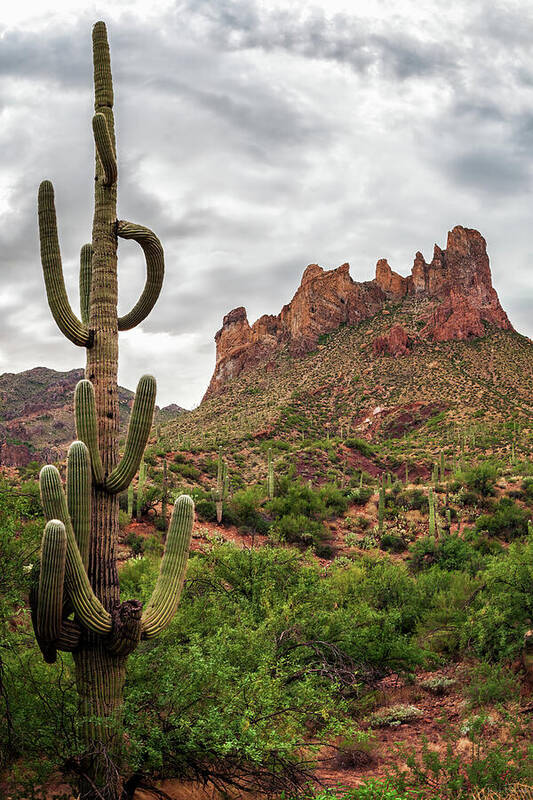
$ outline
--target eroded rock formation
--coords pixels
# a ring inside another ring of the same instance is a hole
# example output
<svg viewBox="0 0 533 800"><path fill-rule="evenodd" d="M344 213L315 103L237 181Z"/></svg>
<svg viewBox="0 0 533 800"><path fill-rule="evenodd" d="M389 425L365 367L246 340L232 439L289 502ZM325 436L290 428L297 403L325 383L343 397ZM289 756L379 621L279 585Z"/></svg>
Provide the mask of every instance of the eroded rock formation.
<svg viewBox="0 0 533 800"><path fill-rule="evenodd" d="M484 321L503 329L513 329L492 285L489 261L483 236L476 230L458 226L449 232L445 251L435 244L432 262L427 263L421 253L417 251L410 276L404 277L392 270L385 258L377 262L375 279L358 283L350 277L348 263L327 272L315 263L304 270L301 283L292 300L276 315L263 315L250 327L244 307L236 308L224 317L222 328L216 334L216 364L206 397L217 393L244 369L259 364L270 365L282 348L287 347L291 355L300 355L316 348L320 335L332 332L342 324L353 325L377 313L388 300L398 301L410 297L421 297L431 300L429 314L426 310L420 337L437 341L466 338L484 335ZM374 354L405 355L413 345L405 330L399 326L393 326L389 334L373 342Z"/></svg>

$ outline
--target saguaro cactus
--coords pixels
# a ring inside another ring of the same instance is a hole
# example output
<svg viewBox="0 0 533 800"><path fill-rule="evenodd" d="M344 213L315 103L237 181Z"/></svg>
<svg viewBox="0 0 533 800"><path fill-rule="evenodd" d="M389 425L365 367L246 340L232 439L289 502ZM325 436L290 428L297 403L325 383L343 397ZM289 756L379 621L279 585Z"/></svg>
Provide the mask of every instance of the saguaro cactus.
<svg viewBox="0 0 533 800"><path fill-rule="evenodd" d="M157 237L147 228L116 219L117 170L113 110L113 91L107 35L104 22L97 22L93 30L95 113L92 121L96 153L95 196L92 241L81 248L80 277L80 318L73 312L66 293L62 271L52 183L42 182L38 198L41 257L49 306L59 328L68 339L87 350L86 377L75 389L75 413L78 440L69 449L65 492L58 470L46 465L40 475L41 497L47 522L43 537L40 568L32 595L32 615L37 639L47 662L55 661L57 649L73 652L83 729L89 752L105 749L118 759L121 749L120 717L127 656L141 640L157 636L170 621L177 608L186 565L193 520L193 502L188 496L179 497L174 507L158 581L146 610L135 600L120 603L115 552L118 535L118 494L128 488L138 469L152 424L156 385L151 375L140 378L132 411L123 457L119 458L118 442L119 422L117 384L118 332L138 325L151 312L161 290L164 270L163 250ZM123 317L117 316L117 237L135 240L144 251L147 271L146 285L133 309ZM106 777L102 767L93 761L84 766L90 780L84 787L84 797L117 798L121 788Z"/></svg>
<svg viewBox="0 0 533 800"><path fill-rule="evenodd" d="M267 478L268 496L271 501L274 497L275 490L274 473L274 467L272 455L272 448L268 447L268 474Z"/></svg>

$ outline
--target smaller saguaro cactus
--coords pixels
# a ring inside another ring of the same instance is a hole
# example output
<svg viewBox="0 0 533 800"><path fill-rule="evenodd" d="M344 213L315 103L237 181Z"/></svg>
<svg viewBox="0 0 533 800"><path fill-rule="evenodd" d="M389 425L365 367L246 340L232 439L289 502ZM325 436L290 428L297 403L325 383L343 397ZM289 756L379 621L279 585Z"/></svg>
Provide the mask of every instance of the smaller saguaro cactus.
<svg viewBox="0 0 533 800"><path fill-rule="evenodd" d="M409 481L409 471L408 464L409 463L405 462L405 485L408 485Z"/></svg>
<svg viewBox="0 0 533 800"><path fill-rule="evenodd" d="M127 511L128 519L131 520L133 515L133 508L134 494L133 485L131 482L128 487L127 496Z"/></svg>
<svg viewBox="0 0 533 800"><path fill-rule="evenodd" d="M163 531L166 532L167 526L167 512L168 490L167 462L165 457L163 460L163 468L162 491L161 513L162 525Z"/></svg>
<svg viewBox="0 0 533 800"><path fill-rule="evenodd" d="M380 533L383 531L384 518L385 508L385 490L383 486L381 486L379 491L378 510L378 529Z"/></svg>
<svg viewBox="0 0 533 800"><path fill-rule="evenodd" d="M429 509L429 533L430 537L435 537L436 533L436 519L435 500L433 490L430 486L428 495Z"/></svg>
<svg viewBox="0 0 533 800"><path fill-rule="evenodd" d="M274 468L272 456L272 449L270 446L268 449L268 467L267 486L268 496L271 501L274 497L275 492L274 475Z"/></svg>
<svg viewBox="0 0 533 800"><path fill-rule="evenodd" d="M136 509L136 518L138 521L141 517L144 500L144 487L146 475L146 468L145 464L144 457L142 457L139 467L138 482L137 486Z"/></svg>
<svg viewBox="0 0 533 800"><path fill-rule="evenodd" d="M445 477L445 460L444 453L445 452L441 451L440 458L440 481L444 483Z"/></svg>
<svg viewBox="0 0 533 800"><path fill-rule="evenodd" d="M217 481L216 488L214 492L216 512L217 524L221 525L223 517L223 502L225 498L226 468L222 453L222 447L219 447L218 453L217 474Z"/></svg>

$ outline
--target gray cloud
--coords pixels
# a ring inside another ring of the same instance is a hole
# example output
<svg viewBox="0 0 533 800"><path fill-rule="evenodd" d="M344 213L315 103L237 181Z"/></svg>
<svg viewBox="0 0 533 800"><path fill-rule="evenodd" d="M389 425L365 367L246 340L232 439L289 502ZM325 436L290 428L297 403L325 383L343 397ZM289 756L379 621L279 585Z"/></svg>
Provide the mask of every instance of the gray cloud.
<svg viewBox="0 0 533 800"><path fill-rule="evenodd" d="M119 158L119 216L152 227L164 243L167 265L164 289L156 308L140 330L123 335L120 365L122 383L133 388L140 374L153 369L159 381L158 402L190 406L201 398L214 364L213 336L229 309L245 304L251 322L263 313L277 313L296 289L305 265L315 261L329 268L350 260L352 276L360 281L373 277L376 259L384 256L405 275L418 248L430 258L434 241L444 244L447 230L457 223L479 228L488 240L495 284L515 325L531 336L533 331L523 303L533 295L529 266L532 119L529 98L533 61L524 34L531 22L531 10L524 0L509 8L488 3L457 16L434 0L421 0L416 9L396 2L394 14L327 13L322 7L280 9L254 0L182 0L172 10L148 20L129 14L109 23L115 84ZM65 275L73 306L77 307L78 248L90 237L93 175L90 28L93 16L88 7L74 24L64 20L37 30L30 24L3 32L0 54L0 262L0 371L16 371L41 364L61 369L82 365L84 354L62 338L49 317L38 259L36 190L44 176L54 181ZM134 243L121 243L119 271L121 313L134 303L144 283L142 255Z"/></svg>

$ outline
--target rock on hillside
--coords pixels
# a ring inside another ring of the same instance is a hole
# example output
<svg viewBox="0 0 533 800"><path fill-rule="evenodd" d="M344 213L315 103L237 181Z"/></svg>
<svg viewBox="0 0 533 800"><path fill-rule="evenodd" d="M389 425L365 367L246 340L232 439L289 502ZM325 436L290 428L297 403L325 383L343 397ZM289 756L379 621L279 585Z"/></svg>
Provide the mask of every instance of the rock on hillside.
<svg viewBox="0 0 533 800"><path fill-rule="evenodd" d="M478 231L457 226L449 232L445 251L435 245L432 262L426 263L420 251L416 254L410 276L403 277L392 270L386 259L380 259L376 266L376 276L372 281L356 282L350 276L348 263L326 272L317 264L309 265L304 272L300 286L290 303L277 315L263 315L250 327L244 307L236 308L224 317L222 328L216 334L216 366L205 397L214 395L224 390L228 382L243 370L262 364L267 370L281 349L287 347L291 355L301 355L316 348L320 336L336 330L342 324L353 325L376 314L390 300L401 302L403 298L416 297L432 300L430 304L425 303L423 315L420 319L419 338L431 341L463 340L484 334L484 321L507 331L512 327L493 287L485 240ZM375 343L375 350L397 356L404 355L415 342L408 341L406 335L396 329L385 340Z"/></svg>
<svg viewBox="0 0 533 800"><path fill-rule="evenodd" d="M43 367L38 367L19 373L6 373L0 376L0 465L13 466L25 466L31 461L55 461L63 458L69 445L75 437L73 410L73 396L76 383L85 376L83 369L60 372ZM130 390L119 387L119 401L121 428L125 430L134 395ZM161 410L156 409L155 422L167 422L184 410L173 404Z"/></svg>

